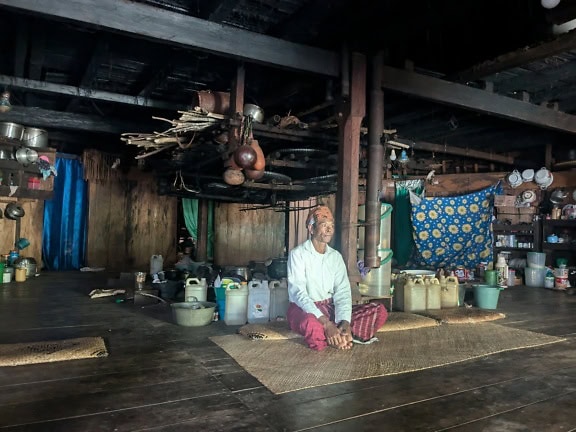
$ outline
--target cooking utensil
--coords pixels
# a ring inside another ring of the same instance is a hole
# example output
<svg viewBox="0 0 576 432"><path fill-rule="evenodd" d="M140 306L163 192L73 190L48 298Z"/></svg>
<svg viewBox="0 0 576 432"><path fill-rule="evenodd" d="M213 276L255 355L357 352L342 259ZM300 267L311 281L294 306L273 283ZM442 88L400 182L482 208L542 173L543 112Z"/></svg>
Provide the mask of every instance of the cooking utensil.
<svg viewBox="0 0 576 432"><path fill-rule="evenodd" d="M252 118L255 122L259 123L263 123L264 119L264 113L263 109L258 106L254 104L245 104L243 108L243 112L244 116L248 116Z"/></svg>
<svg viewBox="0 0 576 432"><path fill-rule="evenodd" d="M3 149L0 149L0 160L7 160L11 159L11 152L7 150Z"/></svg>
<svg viewBox="0 0 576 432"><path fill-rule="evenodd" d="M209 325L213 320L216 303L194 301L196 302L190 302L174 303L171 305L175 322L179 325L192 327Z"/></svg>
<svg viewBox="0 0 576 432"><path fill-rule="evenodd" d="M287 258L281 257L283 258L276 258L271 261L267 268L267 272L269 277L274 279L278 279L287 278Z"/></svg>
<svg viewBox="0 0 576 432"><path fill-rule="evenodd" d="M555 205L559 205L563 203L568 194L564 189L558 188L560 189L555 189L551 194L550 199L551 203Z"/></svg>
<svg viewBox="0 0 576 432"><path fill-rule="evenodd" d="M14 123L8 122L0 123L0 135L12 139L21 140L23 136L24 132L24 126Z"/></svg>
<svg viewBox="0 0 576 432"><path fill-rule="evenodd" d="M5 207L4 215L9 219L16 220L24 216L25 212L22 206L21 206L17 203L12 202L12 203L7 204L6 209Z"/></svg>
<svg viewBox="0 0 576 432"><path fill-rule="evenodd" d="M31 277L35 275L37 271L37 264L36 260L32 257L19 257L14 261L13 266L17 268L26 268L26 276L27 278Z"/></svg>
<svg viewBox="0 0 576 432"><path fill-rule="evenodd" d="M15 157L18 162L24 166L28 166L28 164L36 162L38 159L38 154L36 150L24 147L20 147L22 148L17 149L15 153Z"/></svg>
<svg viewBox="0 0 576 432"><path fill-rule="evenodd" d="M22 138L22 140L26 146L36 148L43 148L48 147L48 134L46 130L37 128L25 128Z"/></svg>

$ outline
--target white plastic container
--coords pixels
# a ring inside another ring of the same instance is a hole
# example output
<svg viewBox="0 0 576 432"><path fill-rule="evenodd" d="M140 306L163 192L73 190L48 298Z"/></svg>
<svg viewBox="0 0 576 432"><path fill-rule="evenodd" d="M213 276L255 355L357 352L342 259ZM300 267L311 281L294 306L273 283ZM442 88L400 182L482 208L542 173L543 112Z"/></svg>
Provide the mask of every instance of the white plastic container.
<svg viewBox="0 0 576 432"><path fill-rule="evenodd" d="M459 282L456 276L450 276L446 278L446 282L445 286L442 286L441 297L441 309L450 308L454 308L458 307L459 303Z"/></svg>
<svg viewBox="0 0 576 432"><path fill-rule="evenodd" d="M185 286L185 302L198 301L203 302L207 301L207 283L205 277L200 280L197 278L187 278Z"/></svg>
<svg viewBox="0 0 576 432"><path fill-rule="evenodd" d="M435 277L424 278L427 290L426 303L426 309L441 309L441 286L439 280Z"/></svg>
<svg viewBox="0 0 576 432"><path fill-rule="evenodd" d="M248 323L264 323L269 321L270 317L270 292L267 279L266 281L253 280L248 283L248 298L247 319Z"/></svg>
<svg viewBox="0 0 576 432"><path fill-rule="evenodd" d="M152 255L150 259L150 275L153 275L163 271L163 259L162 255Z"/></svg>
<svg viewBox="0 0 576 432"><path fill-rule="evenodd" d="M248 287L246 283L239 284L233 283L227 285L226 292L226 304L224 320L227 325L244 325L247 320L248 296Z"/></svg>
<svg viewBox="0 0 576 432"><path fill-rule="evenodd" d="M414 278L407 281L404 287L404 311L409 312L418 311L422 311L426 310L427 288L423 278Z"/></svg>
<svg viewBox="0 0 576 432"><path fill-rule="evenodd" d="M283 279L279 280L274 280L269 282L270 296L270 320L273 321L279 318L286 318L289 304L289 299L287 281L284 277Z"/></svg>

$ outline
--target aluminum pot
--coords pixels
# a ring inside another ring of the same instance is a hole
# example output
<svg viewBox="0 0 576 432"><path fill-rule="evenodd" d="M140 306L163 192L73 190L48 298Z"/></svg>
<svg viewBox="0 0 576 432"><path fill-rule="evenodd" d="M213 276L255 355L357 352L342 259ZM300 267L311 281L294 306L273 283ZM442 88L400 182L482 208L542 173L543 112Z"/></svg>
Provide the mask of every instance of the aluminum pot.
<svg viewBox="0 0 576 432"><path fill-rule="evenodd" d="M252 104L245 104L243 108L243 114L246 116L250 116L255 122L259 123L263 123L264 119L264 113L263 109L256 105Z"/></svg>
<svg viewBox="0 0 576 432"><path fill-rule="evenodd" d="M250 269L246 266L225 266L223 272L223 277L235 277L239 276L245 280L245 281L249 281L251 278L251 274Z"/></svg>
<svg viewBox="0 0 576 432"><path fill-rule="evenodd" d="M24 216L25 212L22 206L21 207L18 203L12 202L8 204L7 205L3 214L9 219L15 220L20 218Z"/></svg>
<svg viewBox="0 0 576 432"><path fill-rule="evenodd" d="M8 138L13 139L21 140L23 136L25 128L19 124L8 122L2 122L0 125L0 135Z"/></svg>
<svg viewBox="0 0 576 432"><path fill-rule="evenodd" d="M22 268L22 267L26 268L26 277L28 278L34 276L37 272L37 264L36 260L32 257L19 257L14 261L13 266L17 268Z"/></svg>
<svg viewBox="0 0 576 432"><path fill-rule="evenodd" d="M10 150L0 149L0 160L8 160L12 158L11 152L9 151Z"/></svg>
<svg viewBox="0 0 576 432"><path fill-rule="evenodd" d="M18 162L24 166L26 166L30 163L35 163L38 159L38 154L36 150L24 147L20 147L22 148L17 149L15 153L15 157Z"/></svg>
<svg viewBox="0 0 576 432"><path fill-rule="evenodd" d="M28 127L30 128L25 128L22 138L22 140L26 146L36 148L44 148L48 147L48 133L45 129L34 128Z"/></svg>

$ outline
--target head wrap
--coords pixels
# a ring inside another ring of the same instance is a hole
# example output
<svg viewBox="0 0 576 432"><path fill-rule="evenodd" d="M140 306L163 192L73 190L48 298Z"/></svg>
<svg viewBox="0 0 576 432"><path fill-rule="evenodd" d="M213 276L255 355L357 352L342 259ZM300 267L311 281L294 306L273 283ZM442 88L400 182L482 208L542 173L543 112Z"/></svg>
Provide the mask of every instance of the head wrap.
<svg viewBox="0 0 576 432"><path fill-rule="evenodd" d="M334 219L331 210L326 206L320 205L310 210L309 214L306 221L306 225L309 226L319 222L328 221L333 221Z"/></svg>

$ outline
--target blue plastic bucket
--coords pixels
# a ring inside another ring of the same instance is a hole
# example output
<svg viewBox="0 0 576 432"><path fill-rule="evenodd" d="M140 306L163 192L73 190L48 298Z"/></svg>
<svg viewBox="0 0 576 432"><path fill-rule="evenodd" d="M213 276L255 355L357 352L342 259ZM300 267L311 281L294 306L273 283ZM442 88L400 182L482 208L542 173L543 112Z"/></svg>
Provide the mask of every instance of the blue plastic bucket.
<svg viewBox="0 0 576 432"><path fill-rule="evenodd" d="M474 295L476 306L482 309L496 309L497 307L500 292L502 288L485 285L474 285Z"/></svg>

